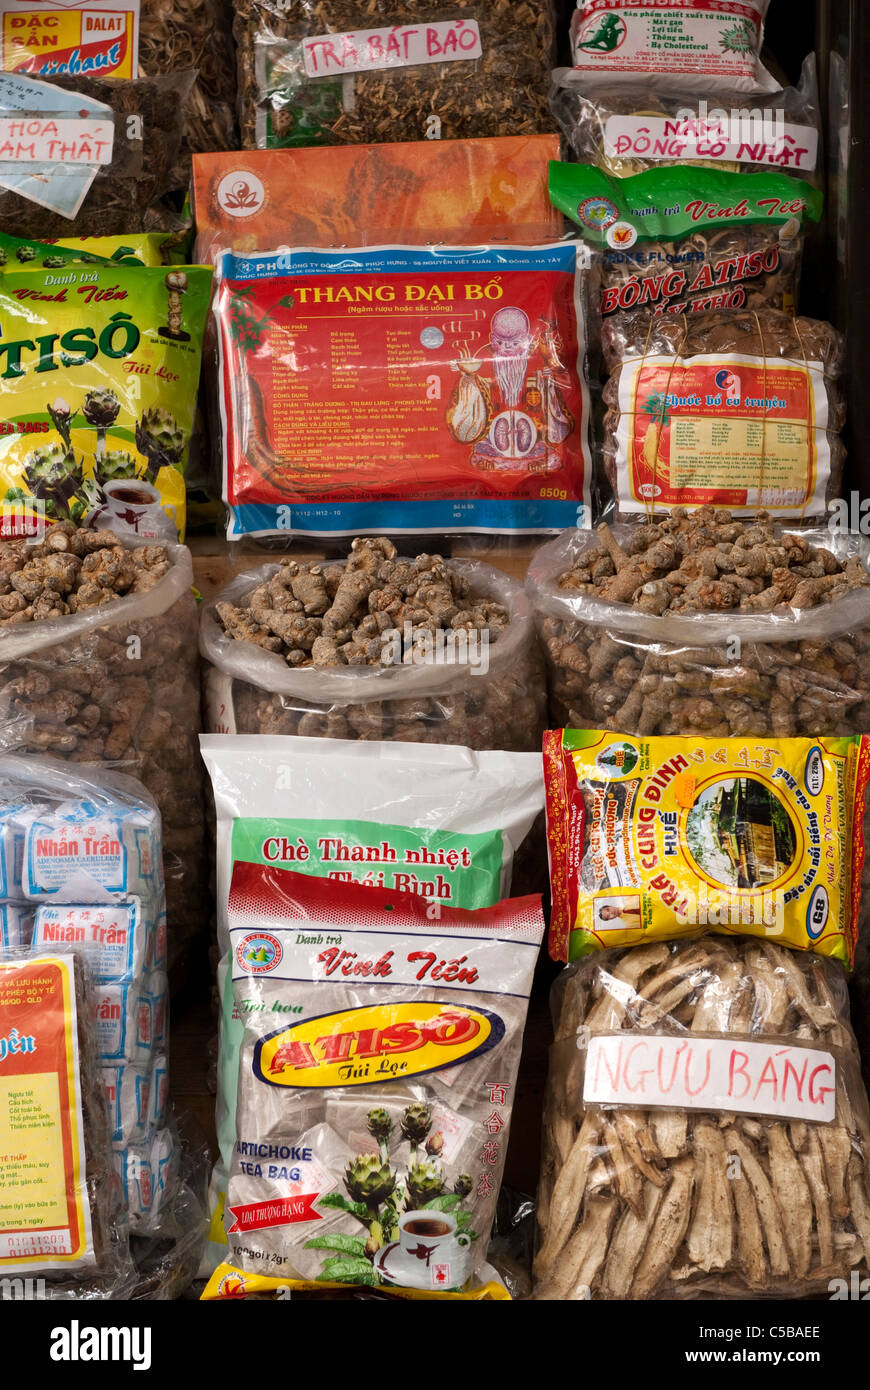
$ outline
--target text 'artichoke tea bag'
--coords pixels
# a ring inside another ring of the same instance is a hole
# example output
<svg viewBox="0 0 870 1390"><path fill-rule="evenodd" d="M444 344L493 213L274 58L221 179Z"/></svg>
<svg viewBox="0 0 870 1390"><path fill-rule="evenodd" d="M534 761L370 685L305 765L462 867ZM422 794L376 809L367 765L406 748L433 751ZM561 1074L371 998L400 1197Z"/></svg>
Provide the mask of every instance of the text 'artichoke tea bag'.
<svg viewBox="0 0 870 1390"><path fill-rule="evenodd" d="M517 899L475 912L438 907L417 896L315 879L265 865L236 863L228 909L234 996L245 1031L240 1063L236 1132L229 1182L226 1222L231 1258L243 1271L315 1282L441 1290L463 1287L481 1273L503 1168L529 992L544 925L539 898Z"/></svg>
<svg viewBox="0 0 870 1390"><path fill-rule="evenodd" d="M5 407L0 424L0 524L4 535L34 535L45 522L68 521L98 529L123 527L146 537L183 537L185 522L185 468L193 423L212 270L200 267L149 268L109 264L8 270L0 278L0 379Z"/></svg>

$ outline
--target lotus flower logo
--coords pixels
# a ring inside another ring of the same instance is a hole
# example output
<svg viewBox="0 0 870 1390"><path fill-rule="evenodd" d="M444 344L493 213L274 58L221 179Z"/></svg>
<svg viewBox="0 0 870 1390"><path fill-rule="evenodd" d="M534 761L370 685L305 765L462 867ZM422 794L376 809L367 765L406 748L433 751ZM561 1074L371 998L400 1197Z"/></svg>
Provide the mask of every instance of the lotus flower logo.
<svg viewBox="0 0 870 1390"><path fill-rule="evenodd" d="M236 170L222 178L217 190L217 202L223 211L233 217L248 217L260 210L265 200L265 189L260 179L250 172Z"/></svg>

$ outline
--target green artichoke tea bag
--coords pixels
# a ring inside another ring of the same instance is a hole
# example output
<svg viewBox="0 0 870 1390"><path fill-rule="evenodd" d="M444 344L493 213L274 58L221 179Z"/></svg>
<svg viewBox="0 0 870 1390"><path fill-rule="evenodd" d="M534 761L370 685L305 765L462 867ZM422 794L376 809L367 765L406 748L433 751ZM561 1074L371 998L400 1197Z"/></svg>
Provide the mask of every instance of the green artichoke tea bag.
<svg viewBox="0 0 870 1390"><path fill-rule="evenodd" d="M204 267L149 268L116 263L81 265L62 263L71 253L58 251L36 268L6 268L0 277L0 387L5 407L0 417L0 536L36 536L44 525L62 521L97 529L125 529L149 538L183 539L185 520L185 471L194 415L212 271Z"/></svg>
<svg viewBox="0 0 870 1390"><path fill-rule="evenodd" d="M415 895L298 875L274 866L236 862L228 905L234 997L244 1029L226 1217L230 1259L242 1271L324 1283L404 1287L430 1291L462 1288L475 1280L483 1266L504 1163L528 1000L544 922L539 898L514 899L475 911L446 908Z"/></svg>

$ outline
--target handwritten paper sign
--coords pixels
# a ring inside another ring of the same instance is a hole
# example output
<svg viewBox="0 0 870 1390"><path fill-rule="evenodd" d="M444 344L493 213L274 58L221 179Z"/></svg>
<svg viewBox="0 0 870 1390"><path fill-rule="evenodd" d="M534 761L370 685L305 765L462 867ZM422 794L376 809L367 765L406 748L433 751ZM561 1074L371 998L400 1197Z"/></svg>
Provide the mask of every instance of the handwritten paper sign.
<svg viewBox="0 0 870 1390"><path fill-rule="evenodd" d="M649 1034L594 1036L589 1045L582 1096L585 1105L610 1104L646 1108L692 1109L776 1116L827 1123L835 1119L836 1064L829 1052L781 1044Z"/></svg>
<svg viewBox="0 0 870 1390"><path fill-rule="evenodd" d="M313 37L303 40L303 54L305 69L309 77L344 76L357 72L481 58L482 48L478 24L474 21L457 20L429 24L392 26L381 29L359 30Z"/></svg>
<svg viewBox="0 0 870 1390"><path fill-rule="evenodd" d="M0 162L83 164L106 164L111 162L114 134L114 122L88 119L39 116L23 119L0 116Z"/></svg>

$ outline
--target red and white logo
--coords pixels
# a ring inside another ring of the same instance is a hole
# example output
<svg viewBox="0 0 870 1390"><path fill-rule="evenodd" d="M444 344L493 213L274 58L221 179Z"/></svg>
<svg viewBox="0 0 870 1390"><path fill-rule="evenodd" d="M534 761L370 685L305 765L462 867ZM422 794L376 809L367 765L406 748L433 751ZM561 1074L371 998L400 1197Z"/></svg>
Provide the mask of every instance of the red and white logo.
<svg viewBox="0 0 870 1390"><path fill-rule="evenodd" d="M256 214L264 206L266 195L263 183L256 175L244 170L236 170L224 176L218 186L216 196L219 207L224 213L236 218L245 218Z"/></svg>

